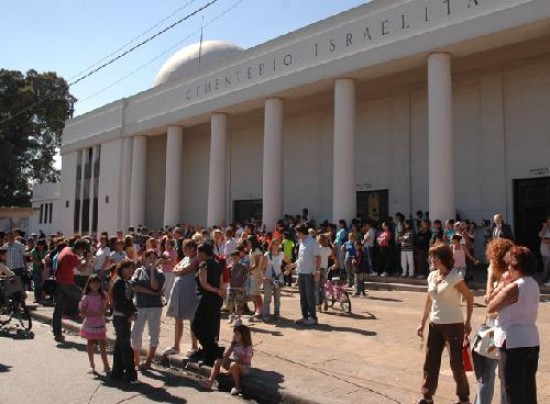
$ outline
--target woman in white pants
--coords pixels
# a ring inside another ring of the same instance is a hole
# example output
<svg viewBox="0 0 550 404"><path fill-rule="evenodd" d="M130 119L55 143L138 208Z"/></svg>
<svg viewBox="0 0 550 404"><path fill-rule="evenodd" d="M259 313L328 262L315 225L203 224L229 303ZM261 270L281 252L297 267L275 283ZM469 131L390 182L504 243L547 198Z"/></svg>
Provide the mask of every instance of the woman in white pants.
<svg viewBox="0 0 550 404"><path fill-rule="evenodd" d="M150 249L145 252L143 266L135 270L134 274L130 282L131 287L135 294L135 303L137 310L137 315L131 333L131 344L134 351L134 361L136 366L143 370L149 369L153 360L159 343L160 325L163 304L162 299L162 294L165 278L161 269L164 259L158 259L154 250ZM149 337L149 351L145 362L140 365L140 356L142 345L142 335L147 322Z"/></svg>

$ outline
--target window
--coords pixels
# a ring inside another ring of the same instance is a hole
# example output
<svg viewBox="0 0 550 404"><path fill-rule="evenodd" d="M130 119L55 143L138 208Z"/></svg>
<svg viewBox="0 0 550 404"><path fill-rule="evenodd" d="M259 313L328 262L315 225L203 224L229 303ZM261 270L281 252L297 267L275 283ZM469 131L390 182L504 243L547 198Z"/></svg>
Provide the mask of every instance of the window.
<svg viewBox="0 0 550 404"><path fill-rule="evenodd" d="M40 209L39 220L39 224L43 224L44 216L44 204L40 204Z"/></svg>
<svg viewBox="0 0 550 404"><path fill-rule="evenodd" d="M51 224L52 224L53 214L53 203L49 203L49 214L48 223Z"/></svg>

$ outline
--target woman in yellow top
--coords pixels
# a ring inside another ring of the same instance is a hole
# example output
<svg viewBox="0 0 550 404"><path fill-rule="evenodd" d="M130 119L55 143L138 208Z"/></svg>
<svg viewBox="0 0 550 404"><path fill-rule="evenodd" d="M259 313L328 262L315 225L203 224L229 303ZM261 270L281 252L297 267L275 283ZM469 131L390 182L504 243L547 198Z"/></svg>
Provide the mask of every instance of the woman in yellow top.
<svg viewBox="0 0 550 404"><path fill-rule="evenodd" d="M424 367L424 379L421 391L423 396L416 404L433 404L433 396L437 389L441 363L441 358L444 347L448 346L450 358L450 364L457 387L455 392L460 400L455 403L460 404L470 403L469 397L470 393L462 359L462 348L465 340L471 332L471 318L473 310L473 296L460 274L453 269L453 254L451 249L447 244L439 243L429 249L429 257L435 270L431 272L428 278L428 291L421 323L417 329L418 336L423 337L426 323L429 318L429 329ZM466 299L467 305L466 321L464 320L461 305L462 298Z"/></svg>

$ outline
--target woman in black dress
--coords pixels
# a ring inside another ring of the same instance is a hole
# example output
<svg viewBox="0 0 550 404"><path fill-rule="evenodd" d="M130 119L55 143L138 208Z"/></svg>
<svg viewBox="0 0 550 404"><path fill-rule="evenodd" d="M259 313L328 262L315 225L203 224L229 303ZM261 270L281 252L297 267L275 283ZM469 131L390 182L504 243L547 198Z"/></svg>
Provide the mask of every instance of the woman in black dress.
<svg viewBox="0 0 550 404"><path fill-rule="evenodd" d="M198 303L194 319L191 327L193 332L198 339L202 348L195 357L202 358L205 365L212 366L215 360L222 357L223 351L218 345L220 325L220 312L223 302L223 298L226 290L222 287L223 281L222 268L214 258L213 249L211 245L207 244L203 244L198 247L199 270L196 276L197 282L197 289Z"/></svg>

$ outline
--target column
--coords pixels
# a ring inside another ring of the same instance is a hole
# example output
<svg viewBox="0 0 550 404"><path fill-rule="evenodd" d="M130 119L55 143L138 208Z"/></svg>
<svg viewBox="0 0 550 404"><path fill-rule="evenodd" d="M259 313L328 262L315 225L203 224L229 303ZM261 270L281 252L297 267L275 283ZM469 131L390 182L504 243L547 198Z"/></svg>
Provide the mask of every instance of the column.
<svg viewBox="0 0 550 404"><path fill-rule="evenodd" d="M263 166L263 222L269 231L273 230L277 221L283 217L283 138L284 112L284 100L274 98L266 100L265 105L264 131Z"/></svg>
<svg viewBox="0 0 550 404"><path fill-rule="evenodd" d="M428 150L429 156L429 213L432 220L439 219L443 221L456 217L455 201L454 172L453 130L452 105L452 91L451 58L449 54L437 53L428 56L429 140Z"/></svg>
<svg viewBox="0 0 550 404"><path fill-rule="evenodd" d="M145 210L146 188L146 144L147 140L145 136L134 136L133 143L131 178L131 191L129 203L130 213L130 225L137 226L141 224L145 224Z"/></svg>
<svg viewBox="0 0 550 404"><path fill-rule="evenodd" d="M95 178L94 176L95 172L94 168L97 157L98 149L99 146L93 146L92 151L92 159L90 163L90 167L91 173L90 177L89 212L89 234L93 234L93 223L94 201L94 196L96 191L95 188Z"/></svg>
<svg viewBox="0 0 550 404"><path fill-rule="evenodd" d="M122 162L122 180L120 189L121 191L120 196L119 214L120 218L118 227L126 232L130 224L130 211L129 206L131 198L131 184L132 164L133 142L133 137L126 137L123 139Z"/></svg>
<svg viewBox="0 0 550 404"><path fill-rule="evenodd" d="M207 218L207 226L219 225L225 218L226 173L227 153L227 115L223 113L214 113L211 117L211 133L210 152L209 175Z"/></svg>
<svg viewBox="0 0 550 404"><path fill-rule="evenodd" d="M164 225L173 226L180 222L180 209L182 173L182 159L183 137L183 127L172 126L167 128L166 161L165 201L164 208Z"/></svg>
<svg viewBox="0 0 550 404"><path fill-rule="evenodd" d="M333 200L332 221L336 222L341 219L349 221L356 216L356 190L355 167L355 113L356 109L355 90L355 83L353 79L336 79L335 84L334 113L333 158Z"/></svg>
<svg viewBox="0 0 550 404"><path fill-rule="evenodd" d="M80 195L79 218L79 228L74 230L79 233L78 234L82 235L83 227L83 220L84 190L85 176L87 156L88 156L87 149L83 149L79 152L81 156L81 177L79 195Z"/></svg>

